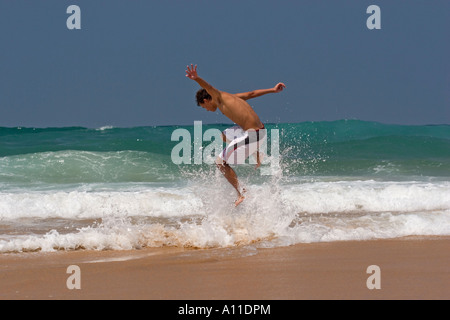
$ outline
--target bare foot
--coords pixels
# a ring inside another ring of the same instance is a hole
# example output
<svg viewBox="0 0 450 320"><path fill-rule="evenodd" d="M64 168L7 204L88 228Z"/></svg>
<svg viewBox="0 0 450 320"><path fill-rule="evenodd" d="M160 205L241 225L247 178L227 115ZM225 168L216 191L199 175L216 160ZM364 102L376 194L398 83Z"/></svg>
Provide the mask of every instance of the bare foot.
<svg viewBox="0 0 450 320"><path fill-rule="evenodd" d="M235 207L236 207L241 203L244 201L245 197L242 195L238 196L240 197L235 201Z"/></svg>

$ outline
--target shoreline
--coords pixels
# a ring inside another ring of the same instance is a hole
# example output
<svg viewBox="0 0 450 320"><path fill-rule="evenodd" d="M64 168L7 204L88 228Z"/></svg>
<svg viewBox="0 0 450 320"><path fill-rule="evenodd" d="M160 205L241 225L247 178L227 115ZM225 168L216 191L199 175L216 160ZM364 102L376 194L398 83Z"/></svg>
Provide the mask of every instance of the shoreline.
<svg viewBox="0 0 450 320"><path fill-rule="evenodd" d="M127 251L74 251L21 253L0 254L0 300L55 299L69 300L84 299L94 300L101 299L194 300L294 300L327 299L450 299L450 237L410 237L396 239L329 242L298 244L287 247L259 248L252 246L211 249L155 248ZM81 289L68 290L67 280L72 274L67 272L70 265L79 266ZM368 278L372 276L366 269L373 265L380 267L379 282L382 288L369 290L367 286Z"/></svg>

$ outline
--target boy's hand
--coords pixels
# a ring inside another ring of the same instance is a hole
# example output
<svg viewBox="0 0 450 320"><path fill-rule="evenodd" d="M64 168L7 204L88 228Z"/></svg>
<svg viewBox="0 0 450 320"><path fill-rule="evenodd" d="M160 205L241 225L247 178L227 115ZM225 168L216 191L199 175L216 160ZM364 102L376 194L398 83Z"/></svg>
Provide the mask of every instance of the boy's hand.
<svg viewBox="0 0 450 320"><path fill-rule="evenodd" d="M192 80L196 80L198 78L197 69L197 65L193 66L193 64L190 65L192 66L187 66L186 75L186 77L190 78Z"/></svg>
<svg viewBox="0 0 450 320"><path fill-rule="evenodd" d="M283 83L278 83L274 88L274 92L276 93L280 92L285 88L286 88L285 84Z"/></svg>

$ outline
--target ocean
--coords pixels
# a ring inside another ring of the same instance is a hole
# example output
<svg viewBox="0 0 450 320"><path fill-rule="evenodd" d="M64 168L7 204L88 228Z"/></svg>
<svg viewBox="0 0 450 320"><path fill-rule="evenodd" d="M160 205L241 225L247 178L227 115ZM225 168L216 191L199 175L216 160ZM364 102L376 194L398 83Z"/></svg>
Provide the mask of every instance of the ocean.
<svg viewBox="0 0 450 320"><path fill-rule="evenodd" d="M411 126L386 124L355 120L341 120L330 122L307 122L291 124L266 124L267 132L278 132L278 154L276 170L271 170L271 153L274 149L269 136L266 162L256 171L252 163L235 167L241 183L247 189L245 202L234 208L236 193L213 164L174 163L172 152L181 141L171 141L175 129L184 129L195 135L194 126L166 126L125 128L105 127L94 129L79 127L51 128L0 128L0 253L69 250L124 250L168 246L188 248L221 248L252 245L263 247L276 247L302 243L395 238L414 236L450 236L450 125ZM231 125L203 125L203 131L213 128L223 130ZM210 142L204 141L201 146L202 151ZM194 151L196 141L190 141Z"/></svg>

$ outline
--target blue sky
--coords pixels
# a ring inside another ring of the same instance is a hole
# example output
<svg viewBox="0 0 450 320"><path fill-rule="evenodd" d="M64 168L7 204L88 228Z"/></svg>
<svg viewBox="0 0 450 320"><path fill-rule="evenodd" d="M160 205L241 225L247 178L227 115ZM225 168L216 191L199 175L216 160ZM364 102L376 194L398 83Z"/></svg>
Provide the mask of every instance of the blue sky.
<svg viewBox="0 0 450 320"><path fill-rule="evenodd" d="M54 127L63 126L98 127L108 125L124 127L155 125L191 124L197 119L208 123L229 123L221 113L208 113L195 105L194 97L198 85L185 77L186 64L198 64L198 74L221 91L236 92L271 87L281 80L288 86L283 93L265 96L249 101L264 122L294 122L354 119L402 124L450 124L450 2L442 0L425 1L347 0L270 1L262 0L195 1L179 0L156 1L144 0L126 1L0 0L0 126ZM381 30L370 30L366 27L367 7L374 4L381 8ZM68 30L66 8L73 3L81 8L81 30Z"/></svg>

